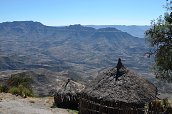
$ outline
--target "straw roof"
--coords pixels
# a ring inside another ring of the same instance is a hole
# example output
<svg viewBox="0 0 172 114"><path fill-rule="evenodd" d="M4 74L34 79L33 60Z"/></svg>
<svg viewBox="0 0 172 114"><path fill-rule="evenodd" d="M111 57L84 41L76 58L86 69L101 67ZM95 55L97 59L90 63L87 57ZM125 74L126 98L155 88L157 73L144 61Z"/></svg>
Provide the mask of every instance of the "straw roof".
<svg viewBox="0 0 172 114"><path fill-rule="evenodd" d="M85 86L81 84L76 82L69 79L63 84L63 86L55 92L54 96L55 104L60 107L64 107L68 108L72 107L73 108L79 108L77 107L79 100L78 96L81 91L82 90L86 87Z"/></svg>
<svg viewBox="0 0 172 114"><path fill-rule="evenodd" d="M153 100L156 98L157 90L157 88L151 83L142 77L138 75L138 74L131 71L122 66L119 70L117 67L116 67L109 70L99 75L92 83L89 87L82 92L83 97L85 95L100 100L114 102L121 102L135 104L144 104ZM117 71L120 75L121 74L117 80L116 79ZM116 70L118 69L119 71Z"/></svg>
<svg viewBox="0 0 172 114"><path fill-rule="evenodd" d="M76 95L82 91L80 90L83 90L85 86L72 80L68 79L58 91L57 89L56 96L58 93L59 96L68 98L70 102L70 96L78 96Z"/></svg>

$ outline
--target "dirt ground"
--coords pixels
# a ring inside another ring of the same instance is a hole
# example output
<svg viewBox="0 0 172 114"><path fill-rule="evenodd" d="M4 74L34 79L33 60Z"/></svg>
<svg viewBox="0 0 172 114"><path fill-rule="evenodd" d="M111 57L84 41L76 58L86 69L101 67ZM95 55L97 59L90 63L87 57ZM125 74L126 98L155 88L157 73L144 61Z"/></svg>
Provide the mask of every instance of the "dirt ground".
<svg viewBox="0 0 172 114"><path fill-rule="evenodd" d="M23 98L19 96L12 95L8 93L0 93L0 114L71 114L67 109L53 108L50 107L53 106L53 97L36 98L30 98L32 97L24 98Z"/></svg>

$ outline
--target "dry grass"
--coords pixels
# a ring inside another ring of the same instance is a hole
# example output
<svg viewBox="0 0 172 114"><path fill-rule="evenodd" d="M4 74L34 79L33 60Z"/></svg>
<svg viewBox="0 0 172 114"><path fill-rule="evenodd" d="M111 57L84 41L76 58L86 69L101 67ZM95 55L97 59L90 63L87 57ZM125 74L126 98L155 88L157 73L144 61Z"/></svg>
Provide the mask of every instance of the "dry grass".
<svg viewBox="0 0 172 114"><path fill-rule="evenodd" d="M78 114L79 112L80 111L68 109L68 112L71 114Z"/></svg>
<svg viewBox="0 0 172 114"><path fill-rule="evenodd" d="M53 106L54 100L54 98L52 97L28 97L25 99L31 103L34 103L39 105L43 105L49 107Z"/></svg>
<svg viewBox="0 0 172 114"><path fill-rule="evenodd" d="M172 107L172 99L169 99L170 106Z"/></svg>

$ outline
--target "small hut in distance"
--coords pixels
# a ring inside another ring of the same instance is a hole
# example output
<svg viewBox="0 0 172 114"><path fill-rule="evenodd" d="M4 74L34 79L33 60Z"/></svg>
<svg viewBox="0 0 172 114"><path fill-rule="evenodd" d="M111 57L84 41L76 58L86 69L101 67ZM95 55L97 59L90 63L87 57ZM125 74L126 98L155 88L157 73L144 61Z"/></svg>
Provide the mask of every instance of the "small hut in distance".
<svg viewBox="0 0 172 114"><path fill-rule="evenodd" d="M101 74L94 80L90 86L81 92L80 100L79 113L80 114L132 114L144 114L144 108L145 104L151 102L151 101L156 99L157 92L157 88L151 83L142 77L135 73L130 71L123 66L121 60L119 59L117 66L108 71Z"/></svg>

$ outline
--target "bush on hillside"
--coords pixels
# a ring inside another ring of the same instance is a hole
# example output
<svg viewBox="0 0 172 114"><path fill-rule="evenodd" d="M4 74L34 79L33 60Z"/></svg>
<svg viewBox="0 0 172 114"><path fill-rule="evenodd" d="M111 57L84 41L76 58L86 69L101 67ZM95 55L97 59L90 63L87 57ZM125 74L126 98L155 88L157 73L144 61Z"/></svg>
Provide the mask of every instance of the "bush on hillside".
<svg viewBox="0 0 172 114"><path fill-rule="evenodd" d="M8 86L6 85L0 84L0 92L8 92Z"/></svg>
<svg viewBox="0 0 172 114"><path fill-rule="evenodd" d="M29 87L31 82L32 82L32 78L29 76L28 76L24 73L18 73L20 74L15 74L11 75L11 76L8 81L7 84L10 86L17 86L22 85L26 87Z"/></svg>
<svg viewBox="0 0 172 114"><path fill-rule="evenodd" d="M19 95L23 97L32 96L34 96L34 94L32 90L30 84L31 86L32 78L30 76L25 73L17 73L19 74L15 74L11 75L11 76L7 81L6 85L0 85L0 92L8 92L15 95Z"/></svg>
<svg viewBox="0 0 172 114"><path fill-rule="evenodd" d="M16 95L20 95L20 92L18 88L16 87L12 87L7 91L10 93Z"/></svg>
<svg viewBox="0 0 172 114"><path fill-rule="evenodd" d="M23 97L32 96L34 96L33 93L32 89L24 87L23 85L18 85L20 86L16 87L15 86L10 88L8 91L10 93L15 95L19 95Z"/></svg>

